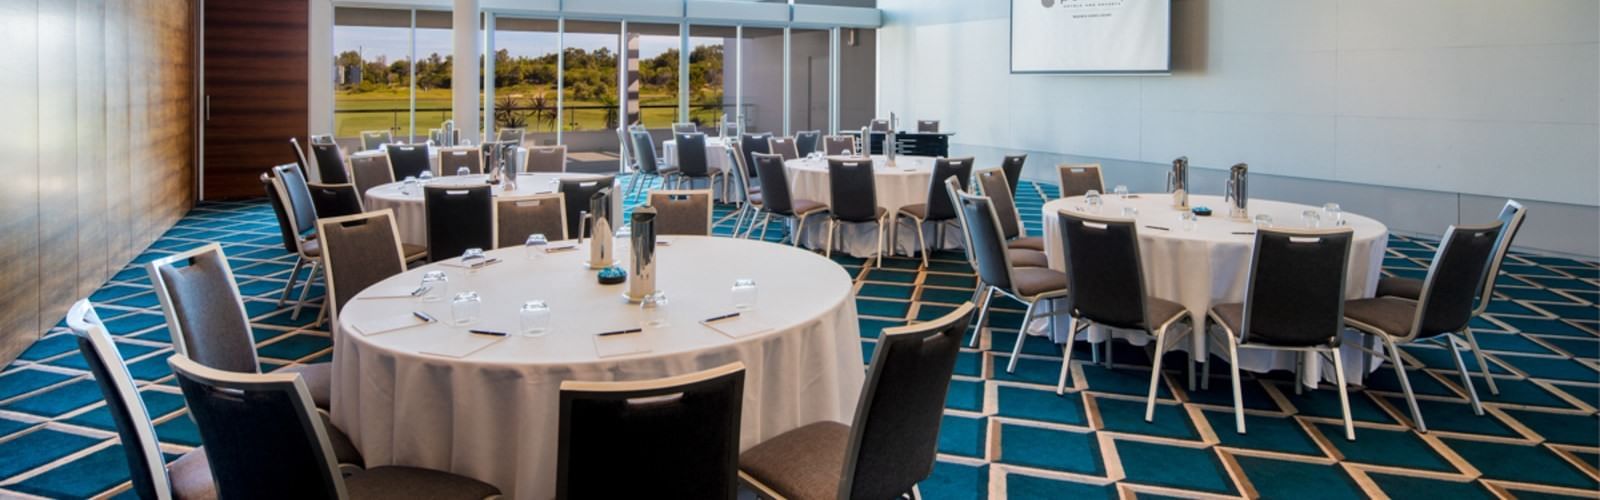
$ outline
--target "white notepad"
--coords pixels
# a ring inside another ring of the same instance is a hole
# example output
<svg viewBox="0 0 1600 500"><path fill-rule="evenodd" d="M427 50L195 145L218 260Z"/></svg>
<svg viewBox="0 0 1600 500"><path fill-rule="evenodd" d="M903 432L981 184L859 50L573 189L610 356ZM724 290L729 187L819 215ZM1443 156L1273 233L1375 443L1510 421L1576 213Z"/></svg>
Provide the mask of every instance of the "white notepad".
<svg viewBox="0 0 1600 500"><path fill-rule="evenodd" d="M607 358L651 352L653 348L646 332L604 336L594 335L594 344L599 358Z"/></svg>
<svg viewBox="0 0 1600 500"><path fill-rule="evenodd" d="M475 334L462 330L458 330L446 335L441 335L437 344L418 351L423 354L455 359L464 358L498 343L509 337Z"/></svg>
<svg viewBox="0 0 1600 500"><path fill-rule="evenodd" d="M361 293L356 299L406 299L417 298L412 293L418 289L417 287L401 286L388 286L381 288L375 287Z"/></svg>
<svg viewBox="0 0 1600 500"><path fill-rule="evenodd" d="M745 313L740 316L711 322L701 321L701 324L731 338L738 339L771 331L771 327L767 326L757 318L751 317L749 313Z"/></svg>
<svg viewBox="0 0 1600 500"><path fill-rule="evenodd" d="M429 324L433 321L427 321L410 314L387 317L382 319L370 320L351 324L351 328L358 333L367 336L382 334Z"/></svg>
<svg viewBox="0 0 1600 500"><path fill-rule="evenodd" d="M439 265L461 269L482 269L502 262L501 259L491 257L476 267L474 267L464 264L460 258L457 258L439 262Z"/></svg>
<svg viewBox="0 0 1600 500"><path fill-rule="evenodd" d="M567 242L569 243L559 243L547 245L544 250L547 253L556 253L564 251L576 250L579 246L575 243Z"/></svg>

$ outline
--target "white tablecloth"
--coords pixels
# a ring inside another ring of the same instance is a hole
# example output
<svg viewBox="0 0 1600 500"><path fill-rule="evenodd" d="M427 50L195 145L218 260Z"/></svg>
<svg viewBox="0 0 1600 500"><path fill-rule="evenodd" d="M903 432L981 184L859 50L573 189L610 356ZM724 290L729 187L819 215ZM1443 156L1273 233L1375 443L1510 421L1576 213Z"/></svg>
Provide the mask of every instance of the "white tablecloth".
<svg viewBox="0 0 1600 500"><path fill-rule="evenodd" d="M593 339L595 333L639 326L638 309L619 298L626 285L597 286L594 272L585 268L586 249L528 258L521 247L489 252L505 262L475 272L436 263L386 280L357 295L340 314L335 329L333 419L352 438L370 466L396 464L446 470L492 483L509 498L544 499L554 496L559 421L558 390L562 380L640 380L680 375L741 360L746 367L740 449L806 424L824 420L849 422L864 378L859 330L849 277L839 266L813 253L774 244L738 239L676 236L658 252L658 286L668 297L669 327L630 335L654 349L646 353L599 359ZM415 288L425 270L445 270L452 293L471 289L482 295L482 319L471 328L516 332L519 327L517 309L525 300L544 299L552 309L551 332L542 337L487 337L441 323L368 336L354 332L371 323L421 310L446 322L452 318L448 301L428 303L409 299L366 299L362 296ZM735 340L699 324L698 320L732 311L730 284L741 278L755 279L759 287L758 309L735 321L756 321L772 330ZM425 353L473 342L494 342L458 359ZM624 242L618 253L621 261L628 259Z"/></svg>
<svg viewBox="0 0 1600 500"><path fill-rule="evenodd" d="M454 172L445 173L440 171L439 147L429 146L429 155L431 167L436 175L453 174ZM353 152L349 155L352 158L382 157L387 159L387 151L380 149ZM527 165L527 160L528 150L523 147L518 147L518 165ZM477 146L461 146L464 148Z"/></svg>
<svg viewBox="0 0 1600 500"><path fill-rule="evenodd" d="M708 138L706 142L706 154L709 171L715 172L725 169L729 163L728 147L723 143L715 138ZM668 166L678 166L677 150L675 140L665 140L662 145L662 158Z"/></svg>
<svg viewBox="0 0 1600 500"><path fill-rule="evenodd" d="M388 208L395 212L396 224L403 242L416 245L426 245L427 232L423 190L419 187L408 193L402 192L403 181L383 185L372 188L365 193L364 209L372 211ZM517 196L556 192L559 188L558 180L565 178L598 178L602 176L592 174L556 173L524 174L518 175L517 189L509 194ZM437 177L428 184L432 186L470 186L483 185L488 176L479 175ZM615 220L621 223L621 196L613 196L613 212L619 216ZM498 197L508 193L501 187L495 186L492 193ZM588 210L586 205L575 210Z"/></svg>
<svg viewBox="0 0 1600 500"><path fill-rule="evenodd" d="M903 206L927 203L929 191L935 157L899 155L893 167L888 166L885 156L875 154L872 158L875 174L874 179L877 203L892 216ZM831 206L830 178L826 157L820 158L798 158L785 163L791 190L795 199L807 199ZM853 256L868 257L872 255L877 244L877 231L871 224L842 225L834 246ZM801 240L807 247L821 249L826 245L826 217L817 216L811 219ZM893 249L900 253L910 254L917 246L916 231L908 219L900 224L891 223L899 228ZM949 223L944 228L944 248L961 248L963 240L959 224ZM931 223L924 228L924 234L931 246L939 247L935 234L934 227Z"/></svg>
<svg viewBox="0 0 1600 500"><path fill-rule="evenodd" d="M1126 200L1110 195L1104 196L1101 214L1120 217L1124 205L1136 207L1140 250L1148 294L1180 303L1193 314L1197 325L1204 327L1208 309L1215 304L1244 301L1255 236L1231 234L1255 230L1253 222L1233 220L1227 216L1227 205L1220 196L1191 195L1190 206L1209 206L1216 215L1198 218L1195 230L1185 231L1169 194L1140 194ZM1344 220L1354 230L1348 274L1346 296L1351 299L1371 297L1375 290L1387 242L1387 227L1380 222L1360 215L1345 213ZM1042 208L1047 256L1052 269L1065 270L1058 214L1061 210L1085 210L1084 197L1074 197L1047 202ZM1240 368L1258 373L1278 369L1294 370L1296 353L1258 350L1240 350ZM1249 215L1269 214L1278 225L1302 227L1302 211L1318 207L1266 200L1249 200ZM1343 356L1347 374L1356 382L1374 367L1357 347L1364 338L1347 331ZM1142 345L1151 338L1139 332L1119 331L1114 334ZM1320 369L1320 364L1309 364L1304 375L1308 383L1323 378ZM1202 337L1196 336L1186 349L1199 353L1208 352ZM1089 333L1091 340L1102 340L1108 332L1098 329ZM1057 335L1064 335L1067 331L1064 315L1056 326ZM1167 227L1167 232L1145 226ZM1216 353L1226 362L1226 353ZM1331 368L1326 378L1332 380Z"/></svg>

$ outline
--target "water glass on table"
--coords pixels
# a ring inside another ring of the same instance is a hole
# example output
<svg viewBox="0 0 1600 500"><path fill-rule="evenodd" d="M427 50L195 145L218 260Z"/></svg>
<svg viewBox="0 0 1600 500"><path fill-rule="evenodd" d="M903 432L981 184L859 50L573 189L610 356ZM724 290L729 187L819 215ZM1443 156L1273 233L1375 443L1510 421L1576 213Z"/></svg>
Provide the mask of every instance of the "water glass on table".
<svg viewBox="0 0 1600 500"><path fill-rule="evenodd" d="M1125 185L1116 185L1113 190L1114 194L1120 199L1125 200L1129 198L1129 188Z"/></svg>
<svg viewBox="0 0 1600 500"><path fill-rule="evenodd" d="M1196 230L1198 217L1196 214L1191 211L1184 211L1179 213L1179 226L1186 232L1192 232Z"/></svg>
<svg viewBox="0 0 1600 500"><path fill-rule="evenodd" d="M645 295L640 302L640 327L647 329L657 329L669 326L666 316L665 308L668 303L666 295L662 292L657 292Z"/></svg>
<svg viewBox="0 0 1600 500"><path fill-rule="evenodd" d="M1344 226L1346 223L1343 217L1342 208L1338 203L1331 202L1324 204L1323 211L1326 219L1327 219L1335 226Z"/></svg>
<svg viewBox="0 0 1600 500"><path fill-rule="evenodd" d="M1122 217L1127 218L1136 218L1138 214L1138 208L1131 206L1122 206L1121 213Z"/></svg>
<svg viewBox="0 0 1600 500"><path fill-rule="evenodd" d="M466 326L475 323L479 317L482 301L480 296L475 291L465 291L455 295L451 302L452 321L456 326Z"/></svg>
<svg viewBox="0 0 1600 500"><path fill-rule="evenodd" d="M1259 228L1271 227L1274 223L1272 216L1268 214L1259 214L1254 217L1255 225Z"/></svg>
<svg viewBox="0 0 1600 500"><path fill-rule="evenodd" d="M528 236L525 242L526 259L537 259L542 257L547 247L548 243L547 237L541 233L535 233Z"/></svg>
<svg viewBox="0 0 1600 500"><path fill-rule="evenodd" d="M462 265L474 270L488 260L483 248L467 248L462 255L461 260Z"/></svg>
<svg viewBox="0 0 1600 500"><path fill-rule="evenodd" d="M519 315L522 334L527 337L539 337L548 333L551 314L551 310L545 301L539 300L533 300L524 303L519 310Z"/></svg>
<svg viewBox="0 0 1600 500"><path fill-rule="evenodd" d="M437 302L442 300L448 294L448 275L443 271L436 270L426 272L422 277L420 289L422 290L421 299L425 302Z"/></svg>
<svg viewBox="0 0 1600 500"><path fill-rule="evenodd" d="M1320 227L1321 223L1320 211L1313 209L1309 210L1304 210L1302 213L1302 221L1305 228L1310 229L1316 229Z"/></svg>
<svg viewBox="0 0 1600 500"><path fill-rule="evenodd" d="M1097 190L1089 190L1084 194L1085 201L1089 212L1097 214L1101 212L1103 204L1103 201L1100 192Z"/></svg>
<svg viewBox="0 0 1600 500"><path fill-rule="evenodd" d="M466 176L471 174L470 167L463 166L458 168L455 175L458 176Z"/></svg>
<svg viewBox="0 0 1600 500"><path fill-rule="evenodd" d="M736 279L731 289L733 305L734 309L738 311L745 311L755 309L758 301L758 289L755 281L751 279Z"/></svg>
<svg viewBox="0 0 1600 500"><path fill-rule="evenodd" d="M401 193L408 196L412 194L419 183L418 179L414 176L407 176L403 181L400 188Z"/></svg>
<svg viewBox="0 0 1600 500"><path fill-rule="evenodd" d="M421 184L426 184L434 178L434 176L431 170L424 170L417 175L417 179Z"/></svg>

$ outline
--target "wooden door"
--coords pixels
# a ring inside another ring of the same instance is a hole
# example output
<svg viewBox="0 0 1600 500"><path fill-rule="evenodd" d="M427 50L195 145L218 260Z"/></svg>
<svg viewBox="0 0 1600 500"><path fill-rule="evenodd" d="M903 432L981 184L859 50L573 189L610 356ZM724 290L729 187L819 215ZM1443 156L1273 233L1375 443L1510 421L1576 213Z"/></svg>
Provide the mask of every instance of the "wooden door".
<svg viewBox="0 0 1600 500"><path fill-rule="evenodd" d="M294 137L307 145L308 115L308 0L204 0L203 24L202 157L202 199L232 199L264 196L258 176L273 166L295 161L287 139Z"/></svg>

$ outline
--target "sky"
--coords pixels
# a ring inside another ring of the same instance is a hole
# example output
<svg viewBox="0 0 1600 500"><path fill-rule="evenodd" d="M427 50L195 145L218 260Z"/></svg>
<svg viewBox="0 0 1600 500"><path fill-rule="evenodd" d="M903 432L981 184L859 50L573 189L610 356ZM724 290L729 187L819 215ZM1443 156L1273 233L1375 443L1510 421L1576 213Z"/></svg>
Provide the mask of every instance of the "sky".
<svg viewBox="0 0 1600 500"><path fill-rule="evenodd" d="M358 50L366 60L373 60L380 55L390 62L407 57L409 50L409 31L405 28L391 28L340 26L334 32L334 54ZM531 55L550 52L555 48L557 37L554 33L518 32L503 31L496 33L496 49L509 49L513 55ZM416 42L419 58L436 52L443 56L451 52L453 45L450 29L418 29ZM604 47L610 47L615 51L616 35L567 33L566 45L592 51ZM674 36L646 36L641 39L641 58L651 58L678 47L678 38ZM714 44L720 43L722 39L710 37L691 37L691 46Z"/></svg>

